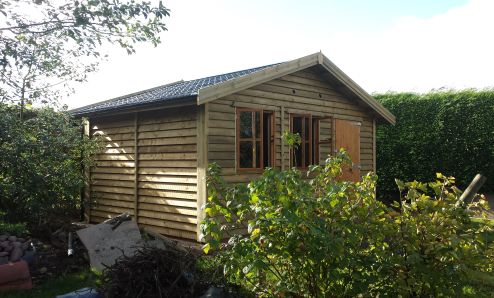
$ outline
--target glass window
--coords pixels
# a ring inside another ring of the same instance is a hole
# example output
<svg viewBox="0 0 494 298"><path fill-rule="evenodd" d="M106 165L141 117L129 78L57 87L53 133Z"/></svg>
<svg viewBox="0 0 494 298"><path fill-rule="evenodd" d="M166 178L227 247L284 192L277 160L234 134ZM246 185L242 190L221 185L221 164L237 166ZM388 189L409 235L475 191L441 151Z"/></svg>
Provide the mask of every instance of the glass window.
<svg viewBox="0 0 494 298"><path fill-rule="evenodd" d="M237 168L245 170L259 170L265 167L272 165L273 147L274 137L272 139L273 113L260 110L250 109L237 109Z"/></svg>
<svg viewBox="0 0 494 298"><path fill-rule="evenodd" d="M294 115L291 119L291 132L295 134L299 134L301 138L301 142L300 145L293 149L291 158L292 166L303 168L307 168L311 164L317 163L318 153L318 136L319 132L318 127L318 123L317 119L312 119L311 115Z"/></svg>

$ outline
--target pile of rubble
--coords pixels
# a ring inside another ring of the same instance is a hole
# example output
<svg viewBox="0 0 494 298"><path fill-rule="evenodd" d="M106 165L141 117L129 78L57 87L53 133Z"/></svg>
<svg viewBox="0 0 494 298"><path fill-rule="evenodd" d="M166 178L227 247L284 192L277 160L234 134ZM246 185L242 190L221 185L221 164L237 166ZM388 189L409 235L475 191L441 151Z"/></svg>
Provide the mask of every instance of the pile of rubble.
<svg viewBox="0 0 494 298"><path fill-rule="evenodd" d="M23 257L28 258L34 253L33 247L31 243L30 239L21 238L13 235L3 234L5 235L0 235L0 265L5 264L9 262L15 262L20 261Z"/></svg>

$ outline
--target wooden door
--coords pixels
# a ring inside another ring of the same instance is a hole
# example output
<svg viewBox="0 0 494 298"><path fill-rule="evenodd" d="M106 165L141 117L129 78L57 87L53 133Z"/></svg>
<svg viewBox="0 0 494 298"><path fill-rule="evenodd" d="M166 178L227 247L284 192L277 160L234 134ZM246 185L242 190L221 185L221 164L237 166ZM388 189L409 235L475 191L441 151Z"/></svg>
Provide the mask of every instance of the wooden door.
<svg viewBox="0 0 494 298"><path fill-rule="evenodd" d="M359 181L360 179L360 123L358 122L339 119L335 119L334 124L335 130L335 150L340 150L340 148L344 148L348 153L352 161L352 166L346 167L343 169L342 180L355 181Z"/></svg>

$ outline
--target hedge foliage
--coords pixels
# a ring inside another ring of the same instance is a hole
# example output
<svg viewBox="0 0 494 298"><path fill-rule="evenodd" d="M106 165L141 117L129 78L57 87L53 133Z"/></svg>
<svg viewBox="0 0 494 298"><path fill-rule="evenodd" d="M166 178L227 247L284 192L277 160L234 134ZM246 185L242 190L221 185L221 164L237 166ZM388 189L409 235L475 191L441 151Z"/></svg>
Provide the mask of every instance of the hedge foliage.
<svg viewBox="0 0 494 298"><path fill-rule="evenodd" d="M456 177L458 186L462 188L466 187L478 172L489 178L481 191L488 192L494 190L494 90L464 90L462 91L434 91L426 94L404 93L391 93L374 95L380 102L396 116L397 122L395 126L384 124L378 126L377 135L377 157L378 193L380 197L385 199L396 198L398 191L395 182L395 178L407 181L415 180L422 181L431 181L437 172Z"/></svg>
<svg viewBox="0 0 494 298"><path fill-rule="evenodd" d="M93 153L100 148L98 141L82 136L80 120L72 119L66 112L57 112L50 108L33 109L25 112L24 119L20 120L18 107L0 104L0 211L4 220L8 222L23 222L35 225L41 225L58 216L78 215L78 208L80 208L80 192L85 180L82 170L83 161L89 164Z"/></svg>

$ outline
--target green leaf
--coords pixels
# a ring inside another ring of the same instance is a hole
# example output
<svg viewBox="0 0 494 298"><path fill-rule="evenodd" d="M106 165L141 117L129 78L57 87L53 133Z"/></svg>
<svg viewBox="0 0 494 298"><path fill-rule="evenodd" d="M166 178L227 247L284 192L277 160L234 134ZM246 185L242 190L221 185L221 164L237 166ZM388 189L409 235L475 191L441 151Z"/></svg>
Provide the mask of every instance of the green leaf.
<svg viewBox="0 0 494 298"><path fill-rule="evenodd" d="M210 250L211 247L209 243L206 243L202 248L205 254L208 254Z"/></svg>

